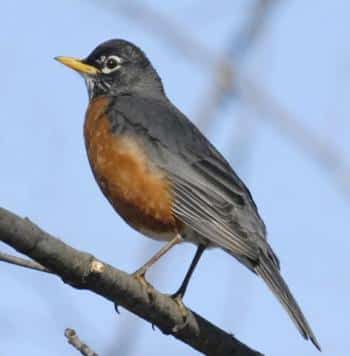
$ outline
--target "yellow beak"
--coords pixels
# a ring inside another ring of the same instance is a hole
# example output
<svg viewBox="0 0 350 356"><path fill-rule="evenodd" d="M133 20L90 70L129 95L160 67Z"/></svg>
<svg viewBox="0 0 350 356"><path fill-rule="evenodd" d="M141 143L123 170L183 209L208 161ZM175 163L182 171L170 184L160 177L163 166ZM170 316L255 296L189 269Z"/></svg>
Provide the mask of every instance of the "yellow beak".
<svg viewBox="0 0 350 356"><path fill-rule="evenodd" d="M72 69L77 71L81 73L93 75L100 73L100 71L96 68L94 66L88 65L84 63L79 59L74 58L70 57L65 57L61 56L59 57L55 57L56 60Z"/></svg>

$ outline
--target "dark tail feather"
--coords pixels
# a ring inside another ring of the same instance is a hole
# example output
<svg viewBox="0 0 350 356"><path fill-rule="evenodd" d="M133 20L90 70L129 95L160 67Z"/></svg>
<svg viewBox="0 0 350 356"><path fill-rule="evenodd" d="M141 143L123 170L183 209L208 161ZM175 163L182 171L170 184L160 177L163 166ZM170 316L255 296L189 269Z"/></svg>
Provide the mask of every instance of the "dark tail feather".
<svg viewBox="0 0 350 356"><path fill-rule="evenodd" d="M304 338L306 339L310 339L317 349L321 352L321 348L318 342L306 320L300 308L291 293L287 285L283 279L276 265L267 256L263 255L259 258L259 263L254 269L258 275L260 275L267 284L271 290L281 303L284 307Z"/></svg>

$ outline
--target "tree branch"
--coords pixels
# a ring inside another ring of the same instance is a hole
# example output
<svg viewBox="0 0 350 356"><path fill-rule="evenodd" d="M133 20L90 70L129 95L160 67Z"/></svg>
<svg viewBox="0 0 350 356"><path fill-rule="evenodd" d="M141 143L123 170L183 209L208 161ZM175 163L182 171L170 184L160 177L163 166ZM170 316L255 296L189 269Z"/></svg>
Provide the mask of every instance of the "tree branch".
<svg viewBox="0 0 350 356"><path fill-rule="evenodd" d="M251 349L232 336L195 313L189 310L186 324L181 328L175 327L183 324L183 316L174 300L150 287L148 292L136 279L126 273L98 260L93 256L87 253L79 251L73 248L42 230L27 219L23 219L0 207L0 240L31 258L58 276L65 282L76 288L89 290L127 309L133 313L155 325L165 334L170 334L197 350L207 355L224 356L257 356L261 354Z"/></svg>

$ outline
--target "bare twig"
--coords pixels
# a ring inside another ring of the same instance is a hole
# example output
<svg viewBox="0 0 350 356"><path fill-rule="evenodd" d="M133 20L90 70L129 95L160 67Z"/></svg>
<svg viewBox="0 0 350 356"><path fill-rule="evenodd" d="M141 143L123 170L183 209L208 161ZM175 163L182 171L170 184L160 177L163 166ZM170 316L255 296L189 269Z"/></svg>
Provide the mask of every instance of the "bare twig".
<svg viewBox="0 0 350 356"><path fill-rule="evenodd" d="M125 16L131 20L136 22L154 33L164 39L167 44L170 40L170 48L174 47L179 51L195 62L200 63L205 67L211 67L215 62L212 51L203 46L185 30L184 26L177 24L173 21L170 21L165 17L151 7L141 2L123 0L115 1L107 0L102 2L94 1L100 7L104 7L115 12L116 14Z"/></svg>
<svg viewBox="0 0 350 356"><path fill-rule="evenodd" d="M247 18L238 34L233 33L231 37L230 44L227 50L227 55L233 60L237 63L237 60L242 61L247 53L252 48L263 33L268 19L272 12L272 11L279 1L277 0L255 0L255 3L252 8L247 17Z"/></svg>
<svg viewBox="0 0 350 356"><path fill-rule="evenodd" d="M5 262L19 266L24 267L35 270L48 273L53 273L37 262L15 256L0 252L0 261Z"/></svg>
<svg viewBox="0 0 350 356"><path fill-rule="evenodd" d="M33 259L58 276L65 282L76 288L89 290L125 308L144 319L157 326L163 333L171 335L189 345L195 349L207 355L226 356L255 356L261 355L232 336L195 313L187 309L187 315L185 324L182 312L174 300L150 287L146 289L139 281L130 275L98 260L93 255L76 250L42 230L27 219L23 219L4 209L0 208L0 240Z"/></svg>
<svg viewBox="0 0 350 356"><path fill-rule="evenodd" d="M235 78L235 73L233 67L226 59L222 58L215 65L213 77L209 84L207 89L200 101L197 112L195 115L195 121L202 130L207 131L210 125L213 121L213 117L217 114L219 108L223 109L223 104L228 98L232 98L236 95Z"/></svg>
<svg viewBox="0 0 350 356"><path fill-rule="evenodd" d="M253 81L246 79L243 86L240 91L242 100L246 102L248 106L254 109L258 113L267 121L268 121L284 135L297 144L297 147L310 156L322 167L327 171L334 181L350 199L350 165L346 163L341 152L337 150L335 145L326 141L304 126L287 111L271 96Z"/></svg>
<svg viewBox="0 0 350 356"><path fill-rule="evenodd" d="M0 262L3 262L18 266L23 267L37 271L53 274L52 272L40 264L34 261L16 256L0 252ZM37 290L38 281L36 279L35 283L32 279L24 278L21 279L22 287L27 287L32 288L35 292L39 293L43 297L45 292ZM46 302L52 309L56 308L51 298L43 298L44 302ZM72 312L73 308L71 304L65 304L65 310L67 314ZM74 310L75 320L82 320L82 315L76 310ZM58 300L63 300L63 298L60 298L60 293L63 291L58 291L54 294ZM63 314L55 317L53 320L57 323L59 318L63 318Z"/></svg>
<svg viewBox="0 0 350 356"><path fill-rule="evenodd" d="M223 108L224 104L236 98L237 90L235 83L237 79L236 75L240 70L241 65L248 53L253 47L257 40L262 34L268 18L272 11L273 5L278 2L275 0L256 0L254 5L251 11L243 25L240 31L233 33L229 41L229 45L225 54L221 55L221 59L216 61L216 65L212 68L214 72L214 78L209 84L208 89L200 103L198 112L196 116L196 121L201 128L205 130L213 120L219 109Z"/></svg>
<svg viewBox="0 0 350 356"><path fill-rule="evenodd" d="M83 355L86 356L98 356L98 354L93 351L88 345L81 341L77 334L75 330L68 328L67 327L64 334L70 344L78 351Z"/></svg>

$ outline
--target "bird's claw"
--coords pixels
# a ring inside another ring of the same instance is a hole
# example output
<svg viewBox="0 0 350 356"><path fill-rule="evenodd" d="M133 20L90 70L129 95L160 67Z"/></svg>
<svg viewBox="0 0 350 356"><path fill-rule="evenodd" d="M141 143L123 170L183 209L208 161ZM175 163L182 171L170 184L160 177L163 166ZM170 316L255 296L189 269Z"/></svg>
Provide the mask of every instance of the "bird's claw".
<svg viewBox="0 0 350 356"><path fill-rule="evenodd" d="M140 283L142 287L145 291L150 301L152 300L152 289L153 289L150 283L149 284L145 278L145 273L146 271L142 269L140 269L133 273L132 276L134 278Z"/></svg>
<svg viewBox="0 0 350 356"><path fill-rule="evenodd" d="M182 317L182 322L178 324L174 325L174 326L172 329L173 332L176 333L180 331L187 326L187 325L189 321L188 316L189 314L187 309L182 300L182 295L177 293L171 295L171 297L177 305L179 309L180 313Z"/></svg>

